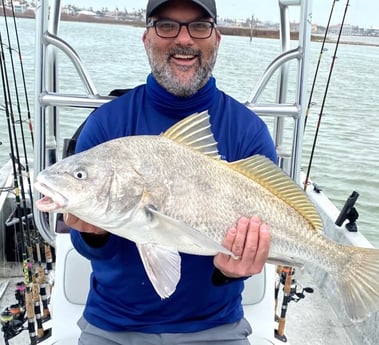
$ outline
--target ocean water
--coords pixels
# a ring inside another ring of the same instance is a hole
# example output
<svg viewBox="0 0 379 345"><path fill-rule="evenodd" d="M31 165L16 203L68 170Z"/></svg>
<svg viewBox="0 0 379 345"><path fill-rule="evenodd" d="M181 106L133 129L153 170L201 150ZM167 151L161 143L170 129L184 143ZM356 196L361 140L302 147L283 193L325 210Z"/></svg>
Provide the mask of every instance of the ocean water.
<svg viewBox="0 0 379 345"><path fill-rule="evenodd" d="M353 190L357 191L360 195L356 206L360 215L358 222L358 228L375 246L379 248L379 230L376 223L379 218L379 133L377 104L379 104L379 71L378 47L372 46L342 44L338 50L319 128L319 133L310 176L340 209ZM105 95L113 88L128 88L143 83L149 71L149 67L141 39L144 29L125 26L68 22L61 22L61 35L77 52L88 69L97 88L98 93ZM277 40L263 39L252 39L241 37L223 36L218 59L214 74L217 79L218 87L244 103L249 97L256 83L267 66L278 53L280 44ZM27 95L30 105L30 115L33 119L35 97L34 92L34 20L20 19L17 23L27 89L27 94L23 90L19 90L21 113L22 120L28 116L24 99ZM316 127L318 122L326 84L335 49L334 44L327 44L320 60L320 72L313 99L314 104L310 111L305 133L302 166L306 170ZM69 60L63 53L59 52L59 85L62 92L83 94L84 89ZM71 136L90 110L61 109L59 116L60 125L59 142L65 137ZM7 123L5 113L0 109L0 165L4 164L9 158L9 144ZM320 52L321 43L312 43L309 90ZM262 97L263 102L275 97L274 80ZM27 147L30 153L31 144L29 129L24 125ZM3 43L5 42L3 22L0 27ZM21 72L17 71L17 80L21 83ZM0 104L4 103L3 91L0 95ZM19 61L18 55L13 52L15 63ZM5 53L8 59L9 51L5 49ZM291 93L287 101L291 102ZM15 106L13 111L18 115ZM16 37L11 35L11 41Z"/></svg>

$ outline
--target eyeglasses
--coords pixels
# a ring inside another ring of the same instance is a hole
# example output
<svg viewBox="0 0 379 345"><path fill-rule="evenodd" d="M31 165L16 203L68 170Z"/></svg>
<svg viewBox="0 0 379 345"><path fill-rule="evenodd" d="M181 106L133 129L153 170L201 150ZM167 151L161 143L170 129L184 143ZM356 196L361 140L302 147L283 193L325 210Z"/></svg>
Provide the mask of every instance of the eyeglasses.
<svg viewBox="0 0 379 345"><path fill-rule="evenodd" d="M186 27L190 36L195 39L206 39L210 37L212 33L216 23L209 21L200 21L184 22L180 22L173 20L155 20L148 23L146 27L154 27L157 35L162 38L176 38L179 34L182 26Z"/></svg>

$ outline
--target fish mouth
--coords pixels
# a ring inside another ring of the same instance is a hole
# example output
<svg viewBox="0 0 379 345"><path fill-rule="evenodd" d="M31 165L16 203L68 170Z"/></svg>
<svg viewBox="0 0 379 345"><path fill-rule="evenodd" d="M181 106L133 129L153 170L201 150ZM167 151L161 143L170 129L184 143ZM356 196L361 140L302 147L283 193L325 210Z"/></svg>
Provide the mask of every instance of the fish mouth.
<svg viewBox="0 0 379 345"><path fill-rule="evenodd" d="M34 186L40 193L44 195L44 196L36 202L36 208L43 212L57 212L57 210L62 210L66 207L68 203L68 199L63 195L55 190L44 183L37 181Z"/></svg>

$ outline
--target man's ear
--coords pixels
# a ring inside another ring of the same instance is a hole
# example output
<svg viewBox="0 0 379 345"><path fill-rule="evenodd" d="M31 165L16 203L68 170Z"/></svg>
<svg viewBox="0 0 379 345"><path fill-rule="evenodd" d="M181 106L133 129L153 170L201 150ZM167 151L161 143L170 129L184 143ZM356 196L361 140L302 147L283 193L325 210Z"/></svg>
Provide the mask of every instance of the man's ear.
<svg viewBox="0 0 379 345"><path fill-rule="evenodd" d="M142 37L143 44L146 46L146 41L147 37L146 39L147 34L147 30L145 30Z"/></svg>
<svg viewBox="0 0 379 345"><path fill-rule="evenodd" d="M216 38L219 46L222 37L221 33L218 29L214 30L216 31Z"/></svg>

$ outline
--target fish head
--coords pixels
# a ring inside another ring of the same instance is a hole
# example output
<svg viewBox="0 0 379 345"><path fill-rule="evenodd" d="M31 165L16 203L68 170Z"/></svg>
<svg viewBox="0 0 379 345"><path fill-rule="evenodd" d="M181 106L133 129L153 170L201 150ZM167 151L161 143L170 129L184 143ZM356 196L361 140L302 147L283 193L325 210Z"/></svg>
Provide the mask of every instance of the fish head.
<svg viewBox="0 0 379 345"><path fill-rule="evenodd" d="M125 215L130 213L140 201L144 192L144 181L135 168L127 159L120 162L119 157L109 156L110 150L104 150L100 146L63 159L41 171L36 178L35 187L44 197L36 202L36 206L41 212L58 213L70 213L90 223L104 228L110 219L125 219Z"/></svg>

